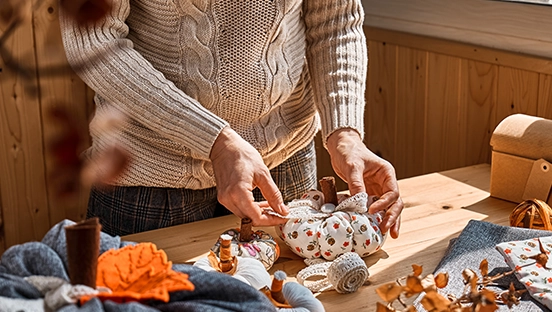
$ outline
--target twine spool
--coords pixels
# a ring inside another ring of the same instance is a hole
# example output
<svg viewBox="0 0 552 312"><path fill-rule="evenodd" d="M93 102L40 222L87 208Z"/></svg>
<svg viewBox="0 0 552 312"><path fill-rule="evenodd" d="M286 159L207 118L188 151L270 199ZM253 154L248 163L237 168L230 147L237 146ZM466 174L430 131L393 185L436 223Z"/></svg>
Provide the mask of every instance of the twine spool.
<svg viewBox="0 0 552 312"><path fill-rule="evenodd" d="M514 208L510 215L510 224L511 226L535 229L544 230L552 230L552 208L544 201L537 199L530 199L522 202Z"/></svg>

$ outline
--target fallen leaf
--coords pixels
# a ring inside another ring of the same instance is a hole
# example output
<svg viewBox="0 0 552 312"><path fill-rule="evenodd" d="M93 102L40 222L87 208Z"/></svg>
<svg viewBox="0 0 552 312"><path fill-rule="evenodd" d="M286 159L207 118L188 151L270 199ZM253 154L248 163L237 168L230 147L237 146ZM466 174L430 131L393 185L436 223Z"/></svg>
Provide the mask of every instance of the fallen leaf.
<svg viewBox="0 0 552 312"><path fill-rule="evenodd" d="M403 289L403 287L395 283L388 283L381 286L376 289L376 293L378 294L381 299L389 303L394 301L395 300L399 297Z"/></svg>

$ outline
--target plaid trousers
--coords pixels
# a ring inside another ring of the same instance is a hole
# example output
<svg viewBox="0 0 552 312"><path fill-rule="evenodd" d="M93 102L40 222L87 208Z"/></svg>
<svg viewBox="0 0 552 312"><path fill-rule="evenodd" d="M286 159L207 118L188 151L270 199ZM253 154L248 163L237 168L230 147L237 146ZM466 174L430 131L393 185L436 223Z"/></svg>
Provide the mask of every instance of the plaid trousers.
<svg viewBox="0 0 552 312"><path fill-rule="evenodd" d="M178 188L168 188L133 186L129 187L119 186L111 186L109 187L93 187L90 194L87 213L87 218L98 217L102 226L102 231L114 236L117 235L121 236L171 226L197 221L231 213L218 202L216 188L197 190ZM270 170L273 179L280 190L286 203L301 196L310 189L315 189L317 184L317 173L314 141L296 153L274 169ZM259 190L255 189L253 193L257 201L264 200Z"/></svg>

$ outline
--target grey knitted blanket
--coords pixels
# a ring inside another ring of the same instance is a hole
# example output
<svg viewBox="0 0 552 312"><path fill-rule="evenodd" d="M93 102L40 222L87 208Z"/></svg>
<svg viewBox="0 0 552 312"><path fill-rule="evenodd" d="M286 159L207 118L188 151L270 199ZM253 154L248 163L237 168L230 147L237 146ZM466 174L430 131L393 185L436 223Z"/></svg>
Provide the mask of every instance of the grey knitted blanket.
<svg viewBox="0 0 552 312"><path fill-rule="evenodd" d="M70 304L58 310L63 312L78 311L209 311L277 311L271 302L260 292L252 287L225 274L205 271L189 265L175 264L173 270L189 274L189 279L195 286L195 291L179 291L171 293L169 302L152 301L145 303L126 303L120 304L110 301L103 302L96 298L81 306ZM29 277L42 276L48 276L63 282L68 281L66 243L64 227L75 223L66 219L54 226L45 236L41 242L31 242L11 247L4 253L0 260L0 312L9 311L45 311L43 293L33 284L29 283ZM112 248L117 249L133 243L121 241L120 237L113 237L101 232L100 254Z"/></svg>
<svg viewBox="0 0 552 312"><path fill-rule="evenodd" d="M436 268L434 275L443 272L449 272L449 281L446 287L439 291L443 294L453 294L457 297L461 297L464 287L462 273L463 269L471 269L479 274L479 265L483 259L488 259L489 275L494 275L510 270L503 257L494 247L499 243L545 236L552 236L552 232L497 225L483 221L471 220L456 239L451 240L445 255ZM500 305L498 311L514 311L518 312L539 311L550 311L530 296L526 291L521 298L520 304L514 306L511 310L505 305ZM497 287L487 287L495 292L506 290L512 281L517 289L525 289L524 285L520 283L514 275L509 275L496 281ZM419 311L425 311L418 302L415 303Z"/></svg>

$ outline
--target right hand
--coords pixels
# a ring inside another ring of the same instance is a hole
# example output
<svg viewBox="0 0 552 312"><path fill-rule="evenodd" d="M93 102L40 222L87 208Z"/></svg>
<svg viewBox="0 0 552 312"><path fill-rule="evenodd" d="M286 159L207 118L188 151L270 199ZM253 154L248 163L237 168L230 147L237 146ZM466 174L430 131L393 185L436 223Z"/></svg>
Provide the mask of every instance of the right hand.
<svg viewBox="0 0 552 312"><path fill-rule="evenodd" d="M210 156L215 176L218 201L237 216L241 218L250 217L254 226L270 226L285 223L285 219L263 213L263 209L269 206L276 212L282 215L288 215L288 210L283 201L281 193L272 178L269 170L264 163L262 157L255 148L229 127L225 127L215 141L211 150ZM252 191L255 187L259 188L267 202L255 202Z"/></svg>

